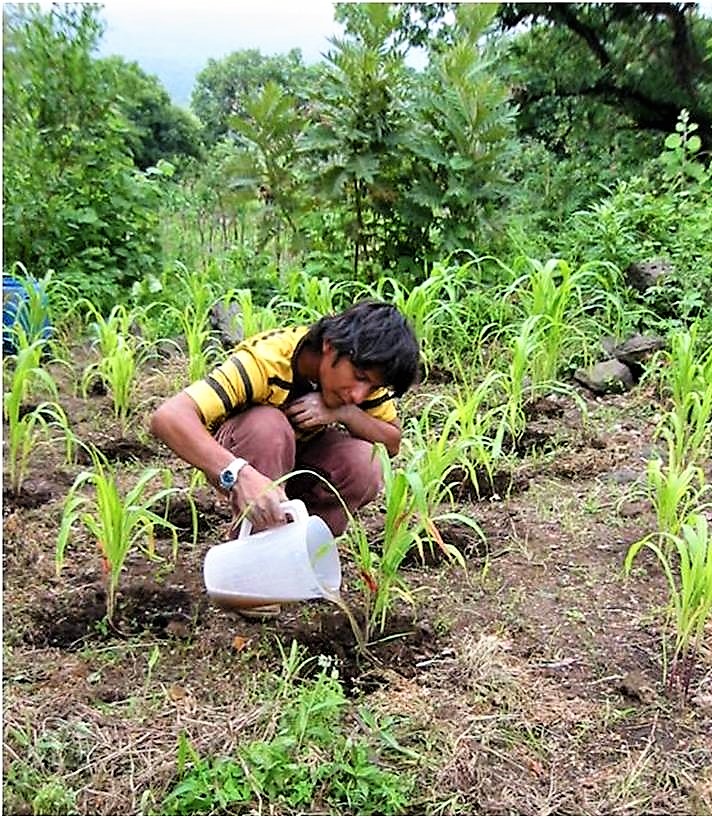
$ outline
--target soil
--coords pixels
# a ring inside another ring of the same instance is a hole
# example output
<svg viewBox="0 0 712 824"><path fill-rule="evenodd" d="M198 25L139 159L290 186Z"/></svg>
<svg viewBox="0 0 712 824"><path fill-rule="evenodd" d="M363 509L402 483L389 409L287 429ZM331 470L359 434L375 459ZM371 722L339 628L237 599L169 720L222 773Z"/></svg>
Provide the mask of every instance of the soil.
<svg viewBox="0 0 712 824"><path fill-rule="evenodd" d="M260 676L281 671L284 653L295 640L310 660L301 674L307 678L327 656L337 668L349 701L398 720L400 741L423 756L412 814L700 815L712 813L712 652L707 641L694 663L688 696L666 688L662 676L667 583L653 558L641 553L631 576L623 576L623 562L630 544L654 529L655 517L639 491L647 460L654 452L653 432L660 401L643 383L626 395L597 398L584 392L587 420L569 397L552 395L528 409L528 430L517 446L518 460L474 484L453 472L453 510L475 518L487 541L460 523L441 521L441 537L463 555L465 567L450 563L436 543L409 557L402 570L415 602L397 604L385 628L361 651L344 612L326 601L284 605L277 619L261 620L222 610L210 601L203 587L202 562L208 547L225 539L230 519L224 502L205 486L193 489L199 538L193 543L193 512L188 494L193 472L147 434L149 412L181 383L176 358L145 375L136 413L125 432L113 419L110 398L97 392L80 399L66 380L60 398L77 436L110 456L128 489L148 465L172 470L173 484L183 489L162 512L180 529L176 556L168 532L157 532L153 559L139 547L129 555L121 579L113 622L107 622L103 560L83 527L75 529L61 573L55 571L54 551L64 498L84 463L66 466L62 444L44 444L33 453L25 483L13 491L4 477L4 773L18 783L17 775L49 775L73 789L79 814L139 814L147 796L158 800L176 778L176 742L183 731L202 754L226 753L257 723ZM343 596L359 621L364 619L359 573L342 542ZM378 545L384 516L376 502L361 512L371 543ZM5 814L33 814L28 799L6 785ZM404 404L403 417L431 394L448 389L431 378Z"/></svg>

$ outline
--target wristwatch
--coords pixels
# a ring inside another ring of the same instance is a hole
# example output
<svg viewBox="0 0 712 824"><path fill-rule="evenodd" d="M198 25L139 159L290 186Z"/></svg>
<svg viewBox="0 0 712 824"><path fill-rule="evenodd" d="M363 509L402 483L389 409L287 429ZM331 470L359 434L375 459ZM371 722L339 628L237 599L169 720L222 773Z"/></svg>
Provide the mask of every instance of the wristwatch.
<svg viewBox="0 0 712 824"><path fill-rule="evenodd" d="M242 458L236 458L218 474L218 480L220 487L226 491L231 491L237 481L239 473L249 462Z"/></svg>

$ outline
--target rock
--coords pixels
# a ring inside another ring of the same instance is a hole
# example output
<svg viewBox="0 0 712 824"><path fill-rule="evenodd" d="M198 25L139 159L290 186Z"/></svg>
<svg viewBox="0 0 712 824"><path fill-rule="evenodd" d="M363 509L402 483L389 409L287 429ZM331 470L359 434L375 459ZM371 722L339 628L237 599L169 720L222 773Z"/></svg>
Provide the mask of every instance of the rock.
<svg viewBox="0 0 712 824"><path fill-rule="evenodd" d="M642 672L632 671L625 674L618 688L619 693L626 697L645 705L654 703L657 698L656 692L653 686Z"/></svg>
<svg viewBox="0 0 712 824"><path fill-rule="evenodd" d="M227 348L232 348L242 341L244 337L241 312L240 307L234 303L227 303L224 301L219 301L213 305L210 311L210 322L213 329L217 332L221 344Z"/></svg>
<svg viewBox="0 0 712 824"><path fill-rule="evenodd" d="M629 484L638 481L641 477L642 473L631 468L623 467L625 468L618 469L605 473L604 477L613 481L619 484Z"/></svg>
<svg viewBox="0 0 712 824"><path fill-rule="evenodd" d="M673 273L673 267L669 262L662 260L653 260L641 262L633 263L629 265L625 272L626 279L630 286L642 293L653 286L657 284L668 275Z"/></svg>
<svg viewBox="0 0 712 824"><path fill-rule="evenodd" d="M628 366L615 359L611 359L593 365L587 369L578 369L574 374L574 379L597 394L621 393L630 389L634 382L632 373Z"/></svg>
<svg viewBox="0 0 712 824"><path fill-rule="evenodd" d="M170 359L187 351L187 341L185 335L182 334L173 339L160 339L156 345L156 350L158 357L166 359Z"/></svg>
<svg viewBox="0 0 712 824"><path fill-rule="evenodd" d="M651 354L662 349L665 345L665 341L662 337L636 334L624 342L615 346L610 354L612 358L616 359L628 366L641 364L647 361Z"/></svg>

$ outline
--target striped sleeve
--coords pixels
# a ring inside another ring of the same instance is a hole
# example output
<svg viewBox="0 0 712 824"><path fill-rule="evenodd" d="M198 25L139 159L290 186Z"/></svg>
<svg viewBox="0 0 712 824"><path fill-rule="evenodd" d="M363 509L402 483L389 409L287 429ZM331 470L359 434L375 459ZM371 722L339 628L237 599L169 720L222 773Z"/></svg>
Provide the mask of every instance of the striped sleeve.
<svg viewBox="0 0 712 824"><path fill-rule="evenodd" d="M212 430L233 412L253 404L265 402L270 392L264 367L249 351L241 349L232 353L228 359L210 372L208 376L193 383L185 391L195 402L205 425Z"/></svg>
<svg viewBox="0 0 712 824"><path fill-rule="evenodd" d="M385 422L390 423L394 421L398 416L397 408L394 400L395 395L391 392L380 387L379 389L371 393L363 402L359 404L359 408L376 418Z"/></svg>

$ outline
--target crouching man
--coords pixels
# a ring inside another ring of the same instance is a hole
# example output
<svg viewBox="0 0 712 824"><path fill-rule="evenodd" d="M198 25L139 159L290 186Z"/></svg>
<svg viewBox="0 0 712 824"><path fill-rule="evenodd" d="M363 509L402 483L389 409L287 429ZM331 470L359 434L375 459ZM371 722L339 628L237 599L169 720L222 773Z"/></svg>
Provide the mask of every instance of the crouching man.
<svg viewBox="0 0 712 824"><path fill-rule="evenodd" d="M413 332L401 314L389 304L367 300L337 315L323 318L310 327L281 328L258 334L238 344L224 363L165 402L152 414L151 432L181 458L203 471L211 484L228 496L234 516L247 513L255 531L286 522L279 502L288 498L301 498L310 513L321 516L336 536L343 533L349 520L339 500L327 486L312 474L297 474L278 487L272 482L295 469L309 469L327 479L339 492L352 514L377 496L382 484L381 464L373 454L373 443L383 443L391 457L399 451L401 431L394 398L402 396L417 378L420 351Z"/></svg>

